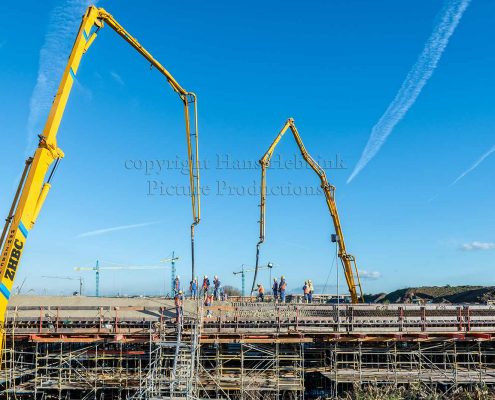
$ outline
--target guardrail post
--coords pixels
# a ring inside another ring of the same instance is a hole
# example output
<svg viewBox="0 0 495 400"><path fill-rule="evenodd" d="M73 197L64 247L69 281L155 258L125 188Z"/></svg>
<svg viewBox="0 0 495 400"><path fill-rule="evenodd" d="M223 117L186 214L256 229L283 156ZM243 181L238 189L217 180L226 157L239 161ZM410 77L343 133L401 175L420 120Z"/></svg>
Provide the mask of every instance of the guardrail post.
<svg viewBox="0 0 495 400"><path fill-rule="evenodd" d="M39 327L39 333L42 333L43 314L43 306L40 306L40 310Z"/></svg>
<svg viewBox="0 0 495 400"><path fill-rule="evenodd" d="M99 320L98 333L102 332L101 331L103 321L103 317L102 308L100 305L99 310Z"/></svg>
<svg viewBox="0 0 495 400"><path fill-rule="evenodd" d="M353 331L353 321L354 323L353 314L354 308L352 306L348 306L348 315L349 319L348 328L349 331Z"/></svg>
<svg viewBox="0 0 495 400"><path fill-rule="evenodd" d="M457 308L457 316L458 326L458 330L461 331L463 330L463 321L462 308L463 307L459 306Z"/></svg>
<svg viewBox="0 0 495 400"><path fill-rule="evenodd" d="M162 306L160 306L160 333L163 332L164 329L163 324L164 311L164 307Z"/></svg>
<svg viewBox="0 0 495 400"><path fill-rule="evenodd" d="M299 308L298 306L294 306L296 307L296 331L298 330L299 314Z"/></svg>
<svg viewBox="0 0 495 400"><path fill-rule="evenodd" d="M399 332L401 332L403 331L404 319L404 310L402 306L399 306L398 310L399 312Z"/></svg>
<svg viewBox="0 0 495 400"><path fill-rule="evenodd" d="M238 307L237 305L234 309L235 326L235 332L237 332L239 327L239 318Z"/></svg>
<svg viewBox="0 0 495 400"><path fill-rule="evenodd" d="M118 307L116 307L114 308L115 314L115 324L114 329L115 333L118 333Z"/></svg>
<svg viewBox="0 0 495 400"><path fill-rule="evenodd" d="M469 306L465 306L466 316L466 322L467 331L470 331L471 329L470 311L470 307Z"/></svg>
<svg viewBox="0 0 495 400"><path fill-rule="evenodd" d="M421 313L421 330L424 332L426 329L426 310L424 306L422 306L420 307Z"/></svg>

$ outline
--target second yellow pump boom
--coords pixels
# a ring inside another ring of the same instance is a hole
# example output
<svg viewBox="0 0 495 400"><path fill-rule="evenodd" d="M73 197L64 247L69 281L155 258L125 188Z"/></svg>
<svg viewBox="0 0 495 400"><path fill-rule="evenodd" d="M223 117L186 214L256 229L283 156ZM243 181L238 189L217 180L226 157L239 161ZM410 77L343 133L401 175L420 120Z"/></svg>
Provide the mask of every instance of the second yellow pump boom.
<svg viewBox="0 0 495 400"><path fill-rule="evenodd" d="M160 63L104 9L90 6L84 15L59 86L36 150L33 157L28 158L10 209L0 240L0 350L2 346L5 314L16 274L29 232L33 227L49 191L53 174L58 163L64 154L57 144L57 134L72 87L76 78L82 57L94 41L99 30L106 24L110 27L136 50L155 68L165 77L172 88L179 96L184 106L185 121L193 220L191 227L192 273L195 277L194 250L194 229L200 220L200 197L197 106L197 99L194 93L186 91Z"/></svg>
<svg viewBox="0 0 495 400"><path fill-rule="evenodd" d="M335 231L335 237L338 247L338 254L343 266L346 281L351 297L352 303L357 303L363 300L363 294L356 262L355 257L347 253L344 237L337 208L335 201L335 187L329 184L324 170L310 155L307 151L296 127L293 119L289 118L268 149L259 162L261 166L261 198L260 202L259 239L256 248L256 260L254 278L251 293L254 291L257 279L257 273L259 265L260 245L265 241L265 222L266 200L266 171L269 166L271 158L276 147L288 129L290 129L303 158L311 168L319 177L326 201L333 223Z"/></svg>

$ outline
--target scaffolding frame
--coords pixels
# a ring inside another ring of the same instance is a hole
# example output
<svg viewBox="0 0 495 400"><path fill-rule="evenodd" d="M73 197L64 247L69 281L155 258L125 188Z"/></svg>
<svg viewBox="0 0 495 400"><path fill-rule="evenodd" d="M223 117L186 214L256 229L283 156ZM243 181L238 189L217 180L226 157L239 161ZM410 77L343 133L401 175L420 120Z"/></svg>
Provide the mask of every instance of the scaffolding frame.
<svg viewBox="0 0 495 400"><path fill-rule="evenodd" d="M407 386L420 383L426 390L447 393L459 387L495 386L495 309L488 307L423 307L399 305L391 307L364 306L243 304L234 306L227 303L204 309L197 299L194 310L189 309L180 325L166 308L141 310L149 319L126 315L124 308L114 309L93 306L88 314L71 320L60 316L69 311L63 309L31 308L32 317L18 315L19 309L12 309L8 319L6 344L0 381L1 398L32 399L148 399L171 398L178 399L275 400L336 397L358 385L380 385ZM91 314L97 312L96 320Z"/></svg>

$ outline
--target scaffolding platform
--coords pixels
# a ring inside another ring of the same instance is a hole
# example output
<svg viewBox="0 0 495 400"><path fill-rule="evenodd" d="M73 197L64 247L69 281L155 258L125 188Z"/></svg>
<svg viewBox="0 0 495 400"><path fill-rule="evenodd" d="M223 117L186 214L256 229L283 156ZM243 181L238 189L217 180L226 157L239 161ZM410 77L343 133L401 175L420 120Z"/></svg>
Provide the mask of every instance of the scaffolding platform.
<svg viewBox="0 0 495 400"><path fill-rule="evenodd" d="M399 304L387 305L365 304L282 304L247 302L218 302L210 307L202 307L198 301L186 300L181 328L176 323L174 300L162 298L104 298L12 296L5 326L7 336L0 382L3 394L15 393L18 398L122 398L145 399L158 398L297 399L335 395L357 384L409 384L417 382L429 387L453 388L459 385L495 385L495 307L484 305L424 305Z"/></svg>

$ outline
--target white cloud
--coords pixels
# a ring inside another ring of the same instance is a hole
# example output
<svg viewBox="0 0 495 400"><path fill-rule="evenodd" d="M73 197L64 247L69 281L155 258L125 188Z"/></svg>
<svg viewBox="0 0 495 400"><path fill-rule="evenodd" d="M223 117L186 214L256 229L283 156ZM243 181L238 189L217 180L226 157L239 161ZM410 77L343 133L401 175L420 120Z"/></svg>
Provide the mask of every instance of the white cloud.
<svg viewBox="0 0 495 400"><path fill-rule="evenodd" d="M44 121L47 116L51 106L68 59L83 14L85 10L92 1L90 0L64 0L51 11L49 19L48 28L44 38L44 42L40 51L38 73L36 83L31 96L29 104L29 113L27 125L28 143L26 151L31 152L31 146L37 135L41 133Z"/></svg>
<svg viewBox="0 0 495 400"><path fill-rule="evenodd" d="M471 167L466 170L455 179L450 185L450 188L469 173L476 169L489 155L495 152L495 145L492 147L479 158Z"/></svg>
<svg viewBox="0 0 495 400"><path fill-rule="evenodd" d="M365 279L375 280L381 278L381 273L377 271L371 271L363 270L359 272L359 274L360 278Z"/></svg>
<svg viewBox="0 0 495 400"><path fill-rule="evenodd" d="M140 224L123 225L114 227L104 228L83 233L80 234L75 237L80 238L81 238L101 235L117 231L126 230L144 227L152 225L158 223L158 221L154 221L156 222L138 223Z"/></svg>
<svg viewBox="0 0 495 400"><path fill-rule="evenodd" d="M471 0L450 0L443 9L437 24L427 41L419 57L407 75L395 97L379 120L373 127L368 141L359 160L347 182L351 182L378 152L396 126L400 122L416 100L436 68L441 57L464 12Z"/></svg>
<svg viewBox="0 0 495 400"><path fill-rule="evenodd" d="M474 241L470 243L465 243L461 245L461 249L465 251L481 251L495 249L495 243L491 242L484 242Z"/></svg>
<svg viewBox="0 0 495 400"><path fill-rule="evenodd" d="M124 86L125 86L125 82L124 81L120 75L113 71L111 71L110 74L111 76L119 85Z"/></svg>

